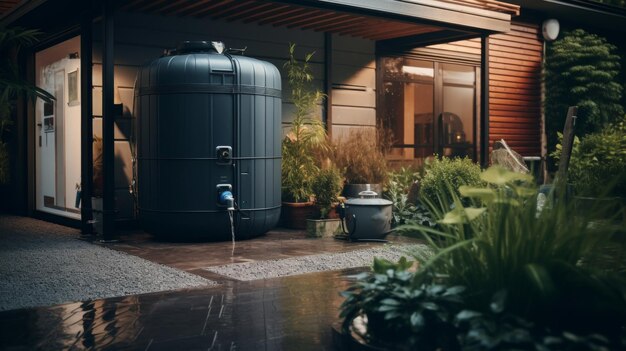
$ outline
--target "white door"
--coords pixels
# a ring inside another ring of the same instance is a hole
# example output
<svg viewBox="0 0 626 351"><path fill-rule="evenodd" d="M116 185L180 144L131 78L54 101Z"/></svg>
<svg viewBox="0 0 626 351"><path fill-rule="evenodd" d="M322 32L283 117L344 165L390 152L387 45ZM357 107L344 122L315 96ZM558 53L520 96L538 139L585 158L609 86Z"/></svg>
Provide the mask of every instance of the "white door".
<svg viewBox="0 0 626 351"><path fill-rule="evenodd" d="M81 124L80 117L80 87L79 76L80 58L64 58L40 68L38 86L46 90L55 96L56 100L51 104L38 100L36 106L36 189L36 208L41 211L78 219L80 218L80 208L76 206L77 186L80 182L81 157L80 132Z"/></svg>

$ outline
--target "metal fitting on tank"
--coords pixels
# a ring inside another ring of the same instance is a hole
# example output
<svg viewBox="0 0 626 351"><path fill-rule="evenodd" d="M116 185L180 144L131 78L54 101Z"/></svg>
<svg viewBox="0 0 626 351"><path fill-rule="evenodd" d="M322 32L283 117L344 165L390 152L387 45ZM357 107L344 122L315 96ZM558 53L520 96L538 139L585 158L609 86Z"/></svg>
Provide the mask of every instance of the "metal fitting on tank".
<svg viewBox="0 0 626 351"><path fill-rule="evenodd" d="M219 196L219 200L220 204L226 207L228 211L233 211L235 210L234 205L234 198L233 194L229 191L223 191Z"/></svg>

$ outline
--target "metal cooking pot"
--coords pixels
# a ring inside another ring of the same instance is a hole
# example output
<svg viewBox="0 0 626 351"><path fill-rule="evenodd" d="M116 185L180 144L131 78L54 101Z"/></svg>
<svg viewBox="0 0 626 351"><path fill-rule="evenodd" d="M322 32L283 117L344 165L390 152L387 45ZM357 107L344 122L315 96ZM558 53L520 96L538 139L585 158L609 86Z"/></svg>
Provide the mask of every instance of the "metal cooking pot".
<svg viewBox="0 0 626 351"><path fill-rule="evenodd" d="M344 231L350 240L383 240L385 236L391 232L392 210L392 202L385 199L377 198L378 194L370 190L366 190L359 193L359 198L348 199L338 211L342 221L345 221Z"/></svg>

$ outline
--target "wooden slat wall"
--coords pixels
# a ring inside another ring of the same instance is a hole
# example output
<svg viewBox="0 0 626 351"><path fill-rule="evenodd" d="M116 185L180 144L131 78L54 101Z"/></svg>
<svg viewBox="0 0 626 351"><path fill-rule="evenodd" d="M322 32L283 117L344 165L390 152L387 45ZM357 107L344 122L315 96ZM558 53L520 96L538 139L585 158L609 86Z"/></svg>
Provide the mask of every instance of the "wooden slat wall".
<svg viewBox="0 0 626 351"><path fill-rule="evenodd" d="M516 151L524 156L541 156L541 81L542 45L540 29L538 24L517 23L513 22L510 33L491 35L489 49L489 73L490 80L489 95L490 111L489 132L490 146L495 141L503 138Z"/></svg>
<svg viewBox="0 0 626 351"><path fill-rule="evenodd" d="M475 39L463 40L443 44L439 44L413 49L411 52L427 59L431 59L436 61L459 60L471 61L479 64L481 57L481 42L479 37Z"/></svg>
<svg viewBox="0 0 626 351"><path fill-rule="evenodd" d="M332 138L337 140L347 136L352 132L358 130L367 130L374 131L376 124L376 68L375 43L370 40L333 35L332 40L332 65L331 69L332 75Z"/></svg>

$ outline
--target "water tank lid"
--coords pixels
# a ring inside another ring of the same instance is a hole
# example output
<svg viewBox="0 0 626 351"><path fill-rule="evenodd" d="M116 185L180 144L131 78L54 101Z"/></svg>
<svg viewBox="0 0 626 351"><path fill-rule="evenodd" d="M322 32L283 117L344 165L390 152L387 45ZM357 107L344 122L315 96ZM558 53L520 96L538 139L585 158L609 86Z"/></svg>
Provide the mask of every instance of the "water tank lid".
<svg viewBox="0 0 626 351"><path fill-rule="evenodd" d="M211 52L221 54L224 52L225 47L223 42L219 41L182 41L179 45L175 51L171 52L172 55L179 54L198 52Z"/></svg>

